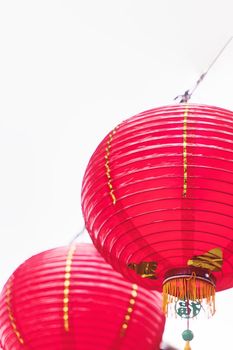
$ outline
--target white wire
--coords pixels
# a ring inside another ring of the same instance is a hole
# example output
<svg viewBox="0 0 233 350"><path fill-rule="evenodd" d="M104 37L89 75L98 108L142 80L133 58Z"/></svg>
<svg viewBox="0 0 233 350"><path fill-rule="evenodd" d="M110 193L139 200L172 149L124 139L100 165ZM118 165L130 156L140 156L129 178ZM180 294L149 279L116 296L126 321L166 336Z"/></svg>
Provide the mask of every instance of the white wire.
<svg viewBox="0 0 233 350"><path fill-rule="evenodd" d="M214 59L212 60L209 66L206 71L202 74L196 83L190 94L190 98L191 98L194 92L210 70L214 65L219 58L222 54L228 45L229 45L233 38L233 36L232 35L221 49Z"/></svg>

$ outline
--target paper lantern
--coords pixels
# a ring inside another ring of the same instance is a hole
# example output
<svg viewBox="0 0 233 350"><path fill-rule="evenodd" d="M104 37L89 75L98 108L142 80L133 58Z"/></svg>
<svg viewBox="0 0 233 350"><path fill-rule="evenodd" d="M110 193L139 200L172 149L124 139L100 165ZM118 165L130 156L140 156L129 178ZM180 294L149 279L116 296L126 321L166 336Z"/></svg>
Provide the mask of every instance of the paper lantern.
<svg viewBox="0 0 233 350"><path fill-rule="evenodd" d="M202 300L207 302L210 313L214 313L214 292L233 287L233 112L221 108L192 104L180 104L152 109L139 114L123 122L107 135L97 148L90 160L83 179L82 198L82 205L86 226L96 247L112 266L130 280L142 286L164 292L164 311L167 312L168 304L179 299L197 302Z"/></svg>
<svg viewBox="0 0 233 350"><path fill-rule="evenodd" d="M150 292L141 287L126 281L106 263L91 244L79 244L75 246L58 248L47 251L34 256L21 265L10 278L3 290L0 301L0 337L4 350L19 350L23 349L34 350L99 350L110 349L114 350L123 349L127 350L158 349L164 328L164 317L160 310L161 295Z"/></svg>

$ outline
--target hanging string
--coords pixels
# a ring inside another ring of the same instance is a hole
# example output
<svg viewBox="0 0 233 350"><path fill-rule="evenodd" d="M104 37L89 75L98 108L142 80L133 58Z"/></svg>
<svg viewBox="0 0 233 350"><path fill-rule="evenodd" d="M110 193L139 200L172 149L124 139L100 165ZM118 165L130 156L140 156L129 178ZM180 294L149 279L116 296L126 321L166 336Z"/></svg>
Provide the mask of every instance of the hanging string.
<svg viewBox="0 0 233 350"><path fill-rule="evenodd" d="M174 99L175 100L179 98L181 98L179 102L180 103L187 103L191 98L193 94L203 80L206 76L207 74L214 65L219 58L223 53L232 40L233 38L233 36L231 36L224 45L216 56L211 62L206 71L200 76L192 90L186 90L184 93L184 94L176 96Z"/></svg>
<svg viewBox="0 0 233 350"><path fill-rule="evenodd" d="M77 235L76 233L75 235L70 242L69 245L72 245L79 237L83 235L86 229L85 224L79 233L78 231Z"/></svg>
<svg viewBox="0 0 233 350"><path fill-rule="evenodd" d="M187 330L191 329L189 328L190 326L190 319L188 314L187 323ZM189 340L188 342L187 340L185 348L186 347L188 350L190 348L191 349L189 344ZM189 311L189 299L187 299L187 308Z"/></svg>

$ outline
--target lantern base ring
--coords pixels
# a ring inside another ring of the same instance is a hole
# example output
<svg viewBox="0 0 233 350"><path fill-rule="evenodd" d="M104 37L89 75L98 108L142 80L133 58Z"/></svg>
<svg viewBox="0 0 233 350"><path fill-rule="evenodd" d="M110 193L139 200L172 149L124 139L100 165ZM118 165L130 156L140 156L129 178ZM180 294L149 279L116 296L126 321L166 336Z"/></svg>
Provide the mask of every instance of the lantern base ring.
<svg viewBox="0 0 233 350"><path fill-rule="evenodd" d="M165 274L165 278L163 282L163 285L167 283L168 281L179 278L183 278L190 279L194 277L194 275L197 280L206 281L204 282L211 284L215 289L216 285L216 279L213 274L212 274L208 271L206 269L191 267L187 267L183 268L178 268L170 270Z"/></svg>

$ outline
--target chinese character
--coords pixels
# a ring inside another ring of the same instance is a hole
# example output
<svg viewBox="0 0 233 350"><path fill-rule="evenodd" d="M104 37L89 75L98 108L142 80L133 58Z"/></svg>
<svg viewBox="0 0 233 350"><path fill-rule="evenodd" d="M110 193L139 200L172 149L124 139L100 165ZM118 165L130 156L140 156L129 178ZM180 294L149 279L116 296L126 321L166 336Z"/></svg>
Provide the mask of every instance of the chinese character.
<svg viewBox="0 0 233 350"><path fill-rule="evenodd" d="M201 305L199 302L189 301L178 301L175 306L175 310L178 315L182 318L192 318L198 315L201 309Z"/></svg>

